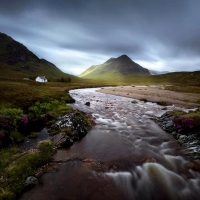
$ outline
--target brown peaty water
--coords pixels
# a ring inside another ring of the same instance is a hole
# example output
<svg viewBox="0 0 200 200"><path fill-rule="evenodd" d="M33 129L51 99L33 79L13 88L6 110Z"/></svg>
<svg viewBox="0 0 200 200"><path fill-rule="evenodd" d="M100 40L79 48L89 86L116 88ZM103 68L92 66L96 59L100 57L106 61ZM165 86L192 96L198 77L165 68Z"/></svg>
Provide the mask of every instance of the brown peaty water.
<svg viewBox="0 0 200 200"><path fill-rule="evenodd" d="M123 199L150 200L196 200L200 199L200 174L186 167L189 161L180 153L180 146L151 119L150 115L160 116L163 112L162 107L156 104L140 102L136 104L131 103L132 99L99 93L95 91L97 89L81 89L70 91L70 94L77 100L73 107L84 111L91 114L95 118L96 124L82 140L74 144L71 148L67 149L58 150L54 158L59 164L59 170L54 173L47 173L40 178L40 183L32 189L23 194L20 198L22 200L38 200L49 199L56 200L73 199L102 200L112 199L119 200ZM89 101L91 106L89 107L84 104ZM173 106L166 109L170 110L175 108Z"/></svg>

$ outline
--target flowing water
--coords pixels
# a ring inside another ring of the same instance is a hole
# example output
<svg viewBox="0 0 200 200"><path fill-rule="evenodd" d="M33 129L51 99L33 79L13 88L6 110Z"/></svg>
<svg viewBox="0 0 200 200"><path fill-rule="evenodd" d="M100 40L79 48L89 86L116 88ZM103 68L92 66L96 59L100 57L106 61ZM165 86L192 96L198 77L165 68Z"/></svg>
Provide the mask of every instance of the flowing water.
<svg viewBox="0 0 200 200"><path fill-rule="evenodd" d="M71 96L77 100L73 107L92 115L94 117L96 124L82 140L75 143L71 148L59 150L55 156L55 160L59 163L59 170L54 173L48 173L42 176L40 183L31 190L25 193L20 199L40 200L45 199L104 199L113 199L160 200L170 200L174 199L187 200L196 200L200 199L200 175L199 173L187 168L188 162L181 153L181 148L173 139L170 135L163 131L151 118L152 115L159 116L164 113L162 106L152 103L145 103L140 101L136 104L131 103L132 99L99 93L95 91L97 89L81 89L70 91ZM86 102L90 102L90 106L85 105ZM175 107L168 107L169 110Z"/></svg>

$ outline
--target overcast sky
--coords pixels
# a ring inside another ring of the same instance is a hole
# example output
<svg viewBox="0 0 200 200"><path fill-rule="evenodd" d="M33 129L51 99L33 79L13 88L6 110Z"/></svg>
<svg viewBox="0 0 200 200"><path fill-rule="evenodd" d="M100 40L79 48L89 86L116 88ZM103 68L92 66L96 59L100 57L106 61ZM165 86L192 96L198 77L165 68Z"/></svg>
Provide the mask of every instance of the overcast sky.
<svg viewBox="0 0 200 200"><path fill-rule="evenodd" d="M0 32L5 33L23 44L40 58L43 58L53 63L63 71L71 74L78 75L92 65L102 64L111 57L118 57L124 54L128 55L132 60L149 69L160 71L189 71L200 70L200 0L0 0Z"/></svg>

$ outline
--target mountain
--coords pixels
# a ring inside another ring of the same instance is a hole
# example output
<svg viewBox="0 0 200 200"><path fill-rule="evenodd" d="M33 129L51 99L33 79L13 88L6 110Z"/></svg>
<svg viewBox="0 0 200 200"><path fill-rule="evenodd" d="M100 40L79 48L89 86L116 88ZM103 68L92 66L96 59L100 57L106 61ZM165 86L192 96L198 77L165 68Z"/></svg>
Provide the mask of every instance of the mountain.
<svg viewBox="0 0 200 200"><path fill-rule="evenodd" d="M168 71L160 71L150 70L148 71L152 74L150 75L157 75L171 73Z"/></svg>
<svg viewBox="0 0 200 200"><path fill-rule="evenodd" d="M134 62L126 55L123 55L117 58L111 58L104 63L100 65L94 65L89 68L81 74L80 73L79 77L95 79L100 78L119 78L134 75L150 75L150 73L148 70L148 69L142 67L138 64Z"/></svg>
<svg viewBox="0 0 200 200"><path fill-rule="evenodd" d="M64 73L53 64L44 59L40 59L33 53L29 50L22 44L16 41L12 38L4 33L0 33L0 78L14 78L18 79L25 78L40 76L46 76L48 80L49 78L72 77L71 75Z"/></svg>

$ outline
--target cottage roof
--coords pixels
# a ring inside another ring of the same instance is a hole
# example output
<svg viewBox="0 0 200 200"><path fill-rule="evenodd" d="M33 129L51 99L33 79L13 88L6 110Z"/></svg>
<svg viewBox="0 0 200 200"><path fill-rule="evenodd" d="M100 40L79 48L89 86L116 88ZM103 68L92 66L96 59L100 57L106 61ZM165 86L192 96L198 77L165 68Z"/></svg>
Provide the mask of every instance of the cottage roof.
<svg viewBox="0 0 200 200"><path fill-rule="evenodd" d="M38 76L39 78L43 80L47 80L45 76Z"/></svg>

